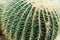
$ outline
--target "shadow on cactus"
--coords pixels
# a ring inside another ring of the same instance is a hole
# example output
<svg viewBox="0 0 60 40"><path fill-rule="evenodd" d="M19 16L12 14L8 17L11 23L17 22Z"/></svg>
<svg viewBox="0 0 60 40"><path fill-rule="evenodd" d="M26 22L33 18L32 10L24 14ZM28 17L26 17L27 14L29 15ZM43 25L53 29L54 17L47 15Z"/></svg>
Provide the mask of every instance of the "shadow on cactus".
<svg viewBox="0 0 60 40"><path fill-rule="evenodd" d="M56 38L58 30L59 25L58 22L59 21L58 12L57 14L58 10L56 7L56 5L55 7L53 2L55 1L51 0L44 0L46 1L42 0L41 1L39 0L16 0L16 1L11 3L7 6L5 11L4 16L3 18L5 19L1 21L5 21L2 23L3 34L6 36L7 40L54 40ZM52 6L51 4L52 2Z"/></svg>

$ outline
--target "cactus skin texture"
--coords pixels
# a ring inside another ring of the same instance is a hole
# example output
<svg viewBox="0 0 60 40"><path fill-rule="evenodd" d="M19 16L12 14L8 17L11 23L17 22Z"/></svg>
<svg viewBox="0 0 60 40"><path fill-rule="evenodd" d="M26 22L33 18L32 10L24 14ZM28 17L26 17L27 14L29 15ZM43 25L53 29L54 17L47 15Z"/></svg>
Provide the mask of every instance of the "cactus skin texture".
<svg viewBox="0 0 60 40"><path fill-rule="evenodd" d="M2 9L2 5L0 3L0 28L1 26L1 17Z"/></svg>
<svg viewBox="0 0 60 40"><path fill-rule="evenodd" d="M4 20L1 20L5 22L2 24L3 28L2 27L4 35L6 36L7 40L54 40L55 39L57 35L59 25L58 27L58 18L57 11L55 9L51 10L48 9L50 8L44 8L43 6L43 9L41 9L34 7L33 6L31 3L27 3L25 0L22 0L18 1L14 3L12 4L14 5L10 5L8 9L7 7L5 14L4 15Z"/></svg>

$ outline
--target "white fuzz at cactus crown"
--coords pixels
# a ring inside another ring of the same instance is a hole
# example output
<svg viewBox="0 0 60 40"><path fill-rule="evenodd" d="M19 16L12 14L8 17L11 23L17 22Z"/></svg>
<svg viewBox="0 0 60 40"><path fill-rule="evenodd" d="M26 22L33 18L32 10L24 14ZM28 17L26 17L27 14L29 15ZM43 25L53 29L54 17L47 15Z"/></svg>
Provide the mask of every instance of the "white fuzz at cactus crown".
<svg viewBox="0 0 60 40"><path fill-rule="evenodd" d="M31 3L33 5L33 7L39 8L39 9L42 9L42 8L49 8L51 10L51 9L59 9L60 8L60 0L26 0L27 1L27 3ZM0 0L0 3L4 4L5 6L8 5L11 2L14 1L14 0L4 0L2 1L2 0ZM15 0L16 1L16 0Z"/></svg>
<svg viewBox="0 0 60 40"><path fill-rule="evenodd" d="M32 4L34 7L39 8L47 7L48 8L55 8L55 9L59 7L57 7L58 3L57 5L58 1L56 0L27 0L27 2Z"/></svg>

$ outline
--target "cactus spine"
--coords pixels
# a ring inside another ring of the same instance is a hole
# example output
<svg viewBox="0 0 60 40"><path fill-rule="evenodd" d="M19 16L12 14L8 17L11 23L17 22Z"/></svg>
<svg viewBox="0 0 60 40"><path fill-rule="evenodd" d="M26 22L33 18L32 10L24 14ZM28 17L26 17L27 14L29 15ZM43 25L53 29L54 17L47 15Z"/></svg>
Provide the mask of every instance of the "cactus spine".
<svg viewBox="0 0 60 40"><path fill-rule="evenodd" d="M50 10L50 7L46 7L41 5L42 6L37 7L39 6L35 6L35 4L33 5L32 3L31 4L29 0L20 0L14 3L12 4L14 5L10 5L10 7L6 9L6 11L4 15L4 23L1 25L4 25L3 29L4 27L3 31L5 32L3 32L8 39L9 40L54 40L56 38L59 25L58 27L58 15L56 9L52 8ZM32 1L31 2L35 3L36 2Z"/></svg>

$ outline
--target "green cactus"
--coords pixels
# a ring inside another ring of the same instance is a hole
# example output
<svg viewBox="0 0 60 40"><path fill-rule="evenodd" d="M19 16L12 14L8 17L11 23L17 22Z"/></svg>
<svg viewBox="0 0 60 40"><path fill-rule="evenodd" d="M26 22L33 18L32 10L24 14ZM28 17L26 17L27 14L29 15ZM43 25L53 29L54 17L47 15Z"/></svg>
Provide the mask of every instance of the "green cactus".
<svg viewBox="0 0 60 40"><path fill-rule="evenodd" d="M53 8L54 9L50 9L50 7L44 7L46 6L39 7L35 6L34 7L32 3L28 3L28 1L24 0L20 0L13 2L7 6L9 7L5 9L7 10L4 12L4 16L3 19L5 20L1 20L4 22L2 24L3 34L6 36L7 40L54 40L55 39L57 35L59 25L58 27L58 23L59 19L58 17L57 10ZM34 2L33 1L33 3L34 3ZM42 8L42 9L41 10L41 8Z"/></svg>
<svg viewBox="0 0 60 40"><path fill-rule="evenodd" d="M2 10L0 6L0 16L2 11ZM0 27L1 25L1 15L0 17Z"/></svg>
<svg viewBox="0 0 60 40"><path fill-rule="evenodd" d="M3 9L3 4L0 4L0 27L1 29L2 21L1 23L2 19L1 21L2 17Z"/></svg>

